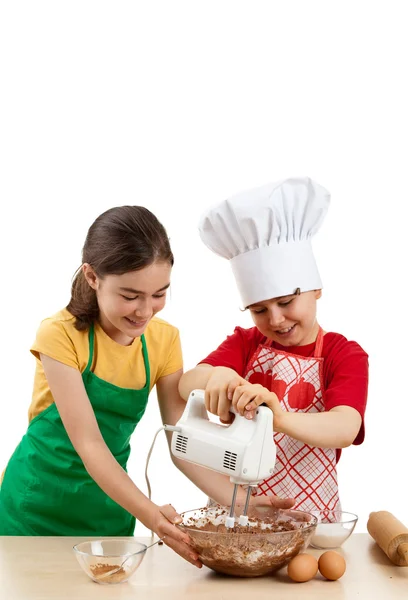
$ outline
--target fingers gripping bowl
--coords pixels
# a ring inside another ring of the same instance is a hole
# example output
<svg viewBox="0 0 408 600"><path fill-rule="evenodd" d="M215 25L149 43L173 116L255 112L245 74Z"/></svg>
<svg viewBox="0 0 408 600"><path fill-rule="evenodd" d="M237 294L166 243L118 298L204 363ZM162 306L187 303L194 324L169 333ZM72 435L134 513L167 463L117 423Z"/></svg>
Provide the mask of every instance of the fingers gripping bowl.
<svg viewBox="0 0 408 600"><path fill-rule="evenodd" d="M249 522L245 527L235 525L234 529L226 529L225 520L229 513L229 509L221 506L214 506L182 513L183 522L178 526L190 536L192 546L197 552L202 563L216 572L243 577L255 577L272 573L285 565L297 554L307 547L316 528L317 518L311 514L295 510L284 510L271 507L250 507L248 512ZM236 516L242 514L242 507L236 506Z"/></svg>

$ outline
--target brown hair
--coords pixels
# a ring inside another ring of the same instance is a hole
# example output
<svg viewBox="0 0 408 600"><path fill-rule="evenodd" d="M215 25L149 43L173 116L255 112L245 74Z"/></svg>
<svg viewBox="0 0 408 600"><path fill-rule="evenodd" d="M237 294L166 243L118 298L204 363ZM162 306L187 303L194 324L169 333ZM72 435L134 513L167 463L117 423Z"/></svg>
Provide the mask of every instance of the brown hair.
<svg viewBox="0 0 408 600"><path fill-rule="evenodd" d="M97 275L101 279L110 274L120 275L125 273L142 269L157 261L168 262L173 266L174 260L166 230L156 217L147 208L140 206L123 206L110 209L100 215L89 228L82 252L82 263L89 263ZM88 329L90 325L99 318L99 310L96 293L89 285L80 266L74 276L71 291L71 298L67 308L76 318L75 328L81 331Z"/></svg>

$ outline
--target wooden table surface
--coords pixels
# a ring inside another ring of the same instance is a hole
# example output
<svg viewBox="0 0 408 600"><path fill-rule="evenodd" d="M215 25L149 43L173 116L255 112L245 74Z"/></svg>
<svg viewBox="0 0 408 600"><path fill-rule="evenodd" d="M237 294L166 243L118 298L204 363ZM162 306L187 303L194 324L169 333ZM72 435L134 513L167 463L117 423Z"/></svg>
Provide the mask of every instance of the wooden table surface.
<svg viewBox="0 0 408 600"><path fill-rule="evenodd" d="M319 574L310 582L297 584L290 581L284 568L271 576L249 579L236 578L219 575L204 567L200 570L190 565L165 546L156 545L146 553L144 561L129 582L116 585L100 585L90 580L80 567L72 550L72 546L85 538L49 537L0 537L0 600L7 600L124 600L128 599L137 600L146 598L165 600L180 600L194 597L198 600L233 600L292 599L317 600L321 598L333 600L372 600L376 598L383 600L406 600L408 596L408 567L395 567L376 545L368 534L353 534L340 550L347 561L347 571L338 582L325 581ZM308 551L317 557L323 552L309 548ZM150 543L148 538L135 538L145 543Z"/></svg>

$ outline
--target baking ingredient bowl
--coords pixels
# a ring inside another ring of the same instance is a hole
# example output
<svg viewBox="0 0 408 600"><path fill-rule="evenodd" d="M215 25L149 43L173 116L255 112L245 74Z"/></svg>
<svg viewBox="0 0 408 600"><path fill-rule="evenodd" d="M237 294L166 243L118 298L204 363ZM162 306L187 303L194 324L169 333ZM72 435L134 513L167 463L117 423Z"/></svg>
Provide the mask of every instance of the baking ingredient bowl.
<svg viewBox="0 0 408 600"><path fill-rule="evenodd" d="M351 535L356 525L358 518L356 514L348 512L332 510L324 510L320 511L310 511L317 518L318 522L315 532L311 540L310 545L315 548L322 549L332 549L340 547Z"/></svg>
<svg viewBox="0 0 408 600"><path fill-rule="evenodd" d="M87 575L94 581L101 584L113 584L122 583L128 580L134 573L140 565L145 555L147 547L146 545L132 540L116 539L105 539L82 542L74 546L73 549L80 565Z"/></svg>
<svg viewBox="0 0 408 600"><path fill-rule="evenodd" d="M225 527L225 520L229 513L229 508L217 505L182 513L183 522L178 526L190 536L192 546L196 551L203 564L217 572L240 577L255 577L270 574L284 566L297 554L307 547L317 525L317 518L310 514L301 511L277 509L271 506L259 507L250 507L248 513L249 521L247 526L236 525L232 530ZM235 517L242 515L242 507L236 506Z"/></svg>

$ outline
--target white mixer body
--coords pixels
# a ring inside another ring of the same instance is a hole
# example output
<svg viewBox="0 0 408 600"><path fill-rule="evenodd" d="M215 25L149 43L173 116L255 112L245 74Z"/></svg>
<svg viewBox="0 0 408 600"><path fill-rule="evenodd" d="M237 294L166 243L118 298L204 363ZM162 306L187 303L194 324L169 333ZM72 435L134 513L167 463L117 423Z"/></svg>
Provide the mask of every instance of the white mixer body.
<svg viewBox="0 0 408 600"><path fill-rule="evenodd" d="M253 419L249 420L236 414L233 424L226 426L210 421L205 405L204 390L193 390L190 395L183 414L176 426L178 430L173 433L171 447L172 454L179 458L228 475L233 483L255 486L273 473L276 457L276 449L273 437L273 413L269 408L260 406L257 410Z"/></svg>

